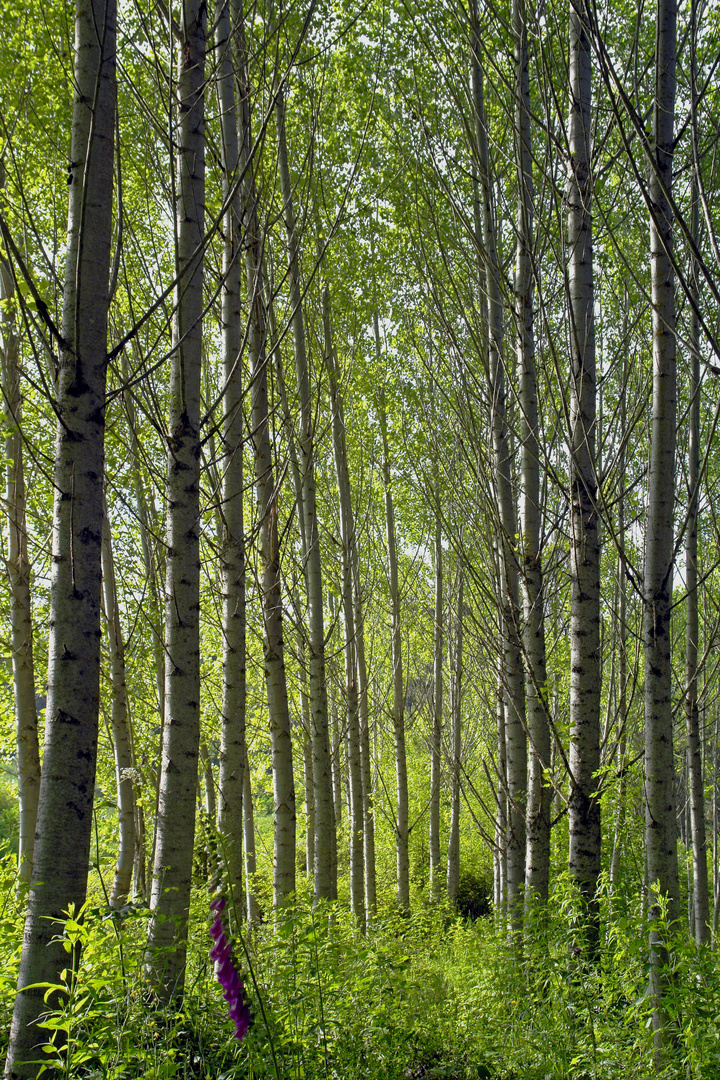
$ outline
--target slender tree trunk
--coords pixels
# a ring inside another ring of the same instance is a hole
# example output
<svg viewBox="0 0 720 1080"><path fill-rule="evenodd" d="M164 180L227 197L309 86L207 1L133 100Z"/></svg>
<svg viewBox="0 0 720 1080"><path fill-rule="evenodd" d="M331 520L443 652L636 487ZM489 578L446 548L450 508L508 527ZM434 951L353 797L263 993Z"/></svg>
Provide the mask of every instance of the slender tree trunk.
<svg viewBox="0 0 720 1080"><path fill-rule="evenodd" d="M11 642L14 698L17 740L17 766L19 813L18 873L20 882L30 884L40 782L40 763L35 686L31 594L31 570L28 552L24 471L21 429L22 421L22 401L20 391L19 344L12 307L14 284L8 267L0 260L0 321L4 424L6 433L5 438L6 511L8 522L7 570L10 588ZM0 192L4 186L3 165L0 160Z"/></svg>
<svg viewBox="0 0 720 1080"><path fill-rule="evenodd" d="M181 275L176 292L168 419L165 713L154 866L152 876L147 961L149 973L160 1001L180 1000L183 996L192 868L200 727L199 601L199 555L200 399L202 344L204 199L206 5L203 0L184 0L181 12L177 116L178 124L177 272Z"/></svg>
<svg viewBox="0 0 720 1080"><path fill-rule="evenodd" d="M549 878L551 789L546 778L550 763L550 733L547 698L542 563L540 547L541 524L537 394L535 364L532 249L533 245L533 193L527 20L525 0L513 0L513 21L515 60L515 129L518 194L516 264L514 287L517 363L520 374L520 429L522 484L521 493L521 536L527 724L530 745L526 818L526 843L525 870L526 904L534 898L545 904L548 898Z"/></svg>
<svg viewBox="0 0 720 1080"><path fill-rule="evenodd" d="M257 926L260 920L260 910L257 896L256 877L257 869L254 814L250 769L246 766L244 773L243 807L244 823L245 875L245 890L248 925L251 927Z"/></svg>
<svg viewBox="0 0 720 1080"><path fill-rule="evenodd" d="M113 152L116 101L114 0L78 0L75 15L75 57L66 271L57 393L58 427L55 454L51 597L50 602L48 682L44 751L32 875L16 996L5 1069L6 1078L36 1077L38 1070L36 1044L47 1039L35 1024L47 1009L42 982L56 983L71 961L61 939L63 914L72 905L77 913L85 901L90 847L98 729L101 596L102 490L104 463L104 425L107 358L107 321L112 212Z"/></svg>
<svg viewBox="0 0 720 1080"><path fill-rule="evenodd" d="M391 655L393 678L392 706L396 775L397 809L395 825L396 837L397 898L398 906L403 913L410 913L409 868L409 820L408 789L405 732L405 704L403 670L399 578L394 508L387 429L387 415L383 390L377 397L382 443L382 466L385 501L385 510L391 616ZM381 353L378 313L374 317L374 327L376 354L379 361Z"/></svg>
<svg viewBox="0 0 720 1080"><path fill-rule="evenodd" d="M310 721L309 702L306 687L301 685L301 693L303 718L307 725L303 724L303 772L306 818L306 872L312 879L314 872L315 832L315 797L312 767L312 744L310 736Z"/></svg>
<svg viewBox="0 0 720 1080"><path fill-rule="evenodd" d="M524 679L520 641L520 613L517 556L515 551L517 533L505 399L505 373L503 355L503 310L498 259L496 247L492 184L484 106L483 78L476 7L473 3L473 44L472 73L478 170L481 201L482 247L484 251L489 333L489 382L493 452L493 470L501 536L500 573L503 649L504 731L506 747L508 828L507 851L507 910L513 930L519 930L522 917L522 891L525 877L527 756Z"/></svg>
<svg viewBox="0 0 720 1080"><path fill-rule="evenodd" d="M356 634L359 708L360 720L360 754L362 789L363 840L365 875L365 903L366 917L369 921L375 914L377 906L375 841L373 795L374 762L370 734L369 695L364 643L364 619L360 579L359 554L355 540L352 553L353 600Z"/></svg>
<svg viewBox="0 0 720 1080"><path fill-rule="evenodd" d="M222 478L220 568L223 609L223 696L220 753L218 826L221 835L228 882L239 899L242 895L243 873L243 810L244 772L247 766L246 725L246 575L243 498L244 484L243 451L242 325L241 286L243 268L242 253L241 200L239 190L229 203L224 223L223 268L221 311L224 391L221 436L221 472ZM237 117L232 39L233 30L229 0L217 0L215 29L217 77L222 137L223 193L225 199L236 182L240 158L237 131Z"/></svg>
<svg viewBox="0 0 720 1080"><path fill-rule="evenodd" d="M432 898L437 899L442 886L442 875L440 857L440 809L443 697L443 654L444 646L443 623L443 567L442 534L439 501L435 516L435 534L434 551L435 573L434 647L434 689L432 707L431 758L429 825L430 889ZM440 496L439 479L435 473L435 493L438 500Z"/></svg>
<svg viewBox="0 0 720 1080"><path fill-rule="evenodd" d="M591 51L585 0L570 0L570 85L569 158L567 189L568 225L568 281L571 330L570 437L570 560L571 594L570 661L570 742L569 863L571 875L580 893L588 921L586 929L590 951L596 950L599 928L596 894L600 867L600 805L598 795L598 772L600 764L600 701L601 675L599 583L600 563L595 445L596 441L596 388L593 261L591 209L592 191L591 158Z"/></svg>
<svg viewBox="0 0 720 1080"><path fill-rule="evenodd" d="M107 627L112 695L111 708L111 725L116 772L119 843L116 867L110 898L111 907L121 907L130 893L136 852L136 817L135 766L129 722L124 647L118 607L110 525L106 512L103 521L102 556L103 597Z"/></svg>
<svg viewBox="0 0 720 1080"><path fill-rule="evenodd" d="M652 921L650 936L650 989L653 999L653 1018L657 1068L663 1068L670 1040L669 1021L663 999L669 976L667 934L660 923L661 897L667 898L669 919L678 917L678 880L672 720L670 620L673 577L674 533L673 521L676 430L676 353L674 276L671 261L673 246L673 218L667 196L671 193L674 138L676 35L676 0L658 0L657 19L655 94L653 121L654 158L649 180L653 349L652 428L645 549L644 600L645 695L645 773L646 847Z"/></svg>
<svg viewBox="0 0 720 1080"><path fill-rule="evenodd" d="M156 564L154 527L156 515L153 501L147 497L142 467L142 454L137 432L137 421L132 391L127 389L124 396L132 460L132 478L146 581L147 602L142 608L149 627L152 641L159 727L161 734L164 722L165 655L163 630L161 626L158 578L163 574ZM133 876L133 895L148 898L147 877L154 864L155 842L156 837L154 829L152 847L148 866L145 817L143 801L138 799L136 803L136 852ZM143 751L142 758L136 761L143 787L149 779L153 789L153 819L157 823L157 804L159 793L159 762L162 750L162 733L151 761L147 760L147 752ZM126 353L122 354L123 382L130 383L130 373Z"/></svg>
<svg viewBox="0 0 720 1080"><path fill-rule="evenodd" d="M627 669L627 642L628 638L625 540L625 497L624 493L626 448L623 441L618 456L618 471L621 487L618 503L618 610L617 618L619 641L618 664L618 704L617 711L620 734L618 749L618 764L619 776L617 808L609 877L611 891L616 892L620 880L621 858L626 808L627 779L626 774L627 739L626 735L628 674ZM626 428L626 392L628 372L628 364L626 354L623 359L622 385L620 407L620 431L624 432ZM623 339L624 347L627 347L627 315L626 311ZM625 300L627 306L627 292Z"/></svg>
<svg viewBox="0 0 720 1080"><path fill-rule="evenodd" d="M358 649L358 634L353 596L353 551L356 540L345 433L344 413L332 333L329 290L326 285L323 295L324 354L328 379L336 479L338 488L342 555L342 607L344 630L344 651L348 742L348 762L350 805L350 886L352 910L360 926L365 924L365 885L363 813L364 800L360 728L360 707L357 653Z"/></svg>
<svg viewBox="0 0 720 1080"><path fill-rule="evenodd" d="M451 773L451 813L448 846L447 873L446 886L449 900L454 903L457 899L459 883L460 861L459 825L460 819L460 776L461 754L462 689L463 671L463 608L464 574L462 563L457 568L457 595L451 673L452 680L451 741L450 767Z"/></svg>
<svg viewBox="0 0 720 1080"><path fill-rule="evenodd" d="M128 389L123 396L128 423L132 461L132 478L149 603L142 607L149 622L153 643L154 669L157 691L157 705L161 728L164 715L165 659L164 638L160 617L160 590L157 577L162 578L162 568L158 569L153 549L155 540L154 535L156 520L154 500L148 498L143 475L143 457L138 434L138 426L132 390ZM130 371L125 351L122 357L123 382L127 384L130 380Z"/></svg>
<svg viewBox="0 0 720 1080"><path fill-rule="evenodd" d="M250 153L252 145L249 83L242 14L235 35L239 56L236 68L240 84L241 149L240 164L247 171L243 190L246 221L246 268L250 315L248 334L251 385L252 439L260 557L262 572L260 587L263 622L264 666L271 740L274 805L274 852L273 881L274 903L278 905L295 890L296 811L291 732L284 653L279 533L278 528L278 492L275 485L269 411L266 346L267 342L266 310L263 298L264 261L257 209L257 196Z"/></svg>
<svg viewBox="0 0 720 1080"><path fill-rule="evenodd" d="M315 899L330 898L335 890L330 858L334 842L333 798L329 748L322 572L315 485L314 444L314 425L301 288L299 244L295 219L286 140L284 95L281 87L276 96L276 115L278 146L278 163L287 237L288 278L291 308L291 319L300 410L300 421L297 443L300 462L301 494L304 511L307 547L304 553L304 567L308 614L308 655L316 829L314 884Z"/></svg>
<svg viewBox="0 0 720 1080"><path fill-rule="evenodd" d="M694 925L695 938L698 948L710 942L710 926L702 751L699 721L698 696L698 653L699 631L698 604L698 488L700 469L700 337L697 313L693 306L690 316L690 397L688 463L688 489L689 509L685 549L686 609L686 679L685 708L686 716L689 802L692 841ZM698 185L694 170L691 190L693 235L698 239ZM696 305L700 302L696 265L693 261L691 281L692 294Z"/></svg>
<svg viewBox="0 0 720 1080"><path fill-rule="evenodd" d="M498 683L496 711L498 754L498 782L496 792L496 801L497 813L495 829L494 892L496 917L499 926L506 926L508 914L507 899L507 849L508 827L507 773L506 750L504 692L501 675ZM502 655L499 664L502 666Z"/></svg>

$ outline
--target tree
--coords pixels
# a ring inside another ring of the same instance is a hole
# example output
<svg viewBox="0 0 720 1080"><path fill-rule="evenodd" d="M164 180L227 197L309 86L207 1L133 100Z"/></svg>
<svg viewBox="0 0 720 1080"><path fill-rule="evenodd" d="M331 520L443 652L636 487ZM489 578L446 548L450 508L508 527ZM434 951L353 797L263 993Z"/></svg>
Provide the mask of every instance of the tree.
<svg viewBox="0 0 720 1080"><path fill-rule="evenodd" d="M99 694L104 432L116 89L115 43L116 15L114 0L78 0L75 11L75 94L73 110L66 265L61 333L55 338L59 351L56 410L58 419L54 473L53 550L46 728L32 873L18 986L5 1068L7 1079L37 1076L38 1019L46 1010L40 982L59 983L69 960L59 936L65 911L81 912L86 894L96 763Z"/></svg>
<svg viewBox="0 0 720 1080"><path fill-rule="evenodd" d="M199 536L200 402L203 314L203 248L205 185L205 86L206 8L202 0L184 0L181 16L177 94L178 138L176 226L177 278L167 435L168 468L167 501L166 628L165 632L166 672L162 760L150 905L152 914L148 932L147 966L161 1002L183 997L194 835L200 723L199 604Z"/></svg>
<svg viewBox="0 0 720 1080"><path fill-rule="evenodd" d="M670 630L674 552L674 512L676 425L676 324L673 258L673 214L671 206L676 80L676 0L657 0L655 98L653 113L653 150L649 182L653 357L652 424L645 551L643 636L645 659L645 779L647 881L651 892L650 975L657 1065L663 1068L670 1035L664 995L667 982L669 957L663 919L663 904L670 922L678 916L678 888L671 681L672 674Z"/></svg>
<svg viewBox="0 0 720 1080"><path fill-rule="evenodd" d="M596 895L600 864L600 805L597 793L600 758L600 562L595 449L596 433L596 387L592 235L591 88L591 49L585 1L570 0L570 115L568 135L568 181L567 188L569 261L568 278L572 366L570 388L570 492L571 660L570 737L569 864L589 917L587 931L591 950L596 948L598 933Z"/></svg>

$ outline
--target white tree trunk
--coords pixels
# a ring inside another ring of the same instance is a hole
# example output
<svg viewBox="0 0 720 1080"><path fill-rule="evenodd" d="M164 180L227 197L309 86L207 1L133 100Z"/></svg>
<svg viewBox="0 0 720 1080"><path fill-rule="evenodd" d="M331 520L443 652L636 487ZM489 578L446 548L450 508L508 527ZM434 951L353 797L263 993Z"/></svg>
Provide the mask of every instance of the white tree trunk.
<svg viewBox="0 0 720 1080"><path fill-rule="evenodd" d="M352 910L361 928L365 923L365 888L363 826L363 793L360 724L360 704L358 687L357 636L353 598L353 550L356 538L345 434L344 414L332 334L329 291L326 286L323 293L324 352L328 381L335 468L338 490L342 555L342 607L344 630L344 645L350 809L350 886Z"/></svg>
<svg viewBox="0 0 720 1080"><path fill-rule="evenodd" d="M618 657L618 699L617 712L620 735L618 743L618 759L619 778L616 815L609 878L611 892L615 892L619 884L624 833L627 783L626 770L627 737L626 732L628 710L627 697L628 682L627 655L628 628L627 623L627 600L625 542L625 494L622 488L619 495L617 536L618 542L618 558L617 577L618 599L617 621L619 642ZM626 393L628 370L627 354L623 356L622 386L620 404L620 432L626 431ZM625 478L626 448L624 441L618 455L618 477ZM623 342L626 343L628 298L626 291Z"/></svg>
<svg viewBox="0 0 720 1080"><path fill-rule="evenodd" d="M300 496L303 506L307 545L303 554L308 616L308 663L315 794L315 846L314 899L331 898L336 888L331 856L335 844L332 783L329 748L322 571L315 484L314 443L314 413L311 393L302 297L299 244L295 219L286 139L284 94L281 87L276 96L276 116L278 147L278 164L287 238L288 278L297 385L300 409L300 422L297 434L301 487Z"/></svg>
<svg viewBox="0 0 720 1080"><path fill-rule="evenodd" d="M525 879L527 754L525 714L525 690L520 639L521 627L516 540L517 531L505 402L505 373L503 355L503 310L499 267L496 247L492 184L484 106L483 75L480 59L477 16L474 4L472 73L476 150L481 200L482 245L486 283L489 336L488 368L493 450L493 473L501 537L500 564L500 604L502 612L504 718L504 730L507 776L507 910L513 930L518 930L522 919L521 897Z"/></svg>
<svg viewBox="0 0 720 1080"><path fill-rule="evenodd" d="M549 884L551 787L547 782L550 759L550 733L547 696L541 537L540 469L533 305L533 191L526 8L524 0L513 0L513 26L515 57L515 130L518 191L516 262L514 293L517 367L520 374L521 510L521 560L524 614L523 639L526 669L526 703L529 750L525 870L526 902L536 899L543 903L547 901Z"/></svg>
<svg viewBox="0 0 720 1080"><path fill-rule="evenodd" d="M370 737L370 723L367 669L365 660L363 599L360 581L360 566L356 532L352 531L353 544L351 548L354 616L357 651L357 665L360 729L360 749L365 880L365 905L366 917L369 921L375 914L377 905L375 840L373 798L373 758Z"/></svg>
<svg viewBox="0 0 720 1080"><path fill-rule="evenodd" d="M0 326L5 440L6 509L8 524L8 549L6 563L10 589L11 642L15 714L17 738L17 767L19 815L18 877L24 885L30 884L40 781L40 762L35 687L31 590L31 569L28 554L24 469L21 431L22 417L22 401L20 391L19 346L12 306L14 284L8 267L0 260ZM3 186L2 165L0 160L0 192Z"/></svg>
<svg viewBox="0 0 720 1080"><path fill-rule="evenodd" d="M667 195L671 193L674 135L676 42L676 0L658 0L654 113L653 118L654 158L649 180L653 351L652 427L645 548L644 597L645 699L645 781L647 877L653 920L660 917L658 894L667 898L669 919L678 918L679 908L672 720L670 618L673 581L674 536L674 494L676 431L676 325L674 279L671 258L673 247L673 218ZM663 929L654 920L650 935L650 988L653 999L653 1018L657 1066L663 1068L670 1038L669 1023L663 999L669 975L667 940Z"/></svg>
<svg viewBox="0 0 720 1080"><path fill-rule="evenodd" d="M591 48L588 33L588 16L583 0L570 0L570 102L567 197L568 219L568 273L571 363L570 392L570 560L571 596L570 661L570 735L569 868L588 915L587 932L591 952L596 948L599 927L596 895L600 865L600 804L598 796L598 772L600 764L600 565L596 462L596 386L593 259L591 210L592 190L591 159Z"/></svg>
<svg viewBox="0 0 720 1080"><path fill-rule="evenodd" d="M264 672L267 692L273 775L274 814L274 849L273 882L274 903L278 905L295 890L296 811L291 730L285 667L278 517L278 492L275 485L268 393L267 362L267 316L263 298L264 258L257 211L257 195L251 156L252 142L249 81L242 15L239 15L235 34L239 56L236 68L239 80L240 124L241 135L240 164L245 170L243 197L246 219L245 258L249 309L248 344L251 385L251 423L261 576L260 591L263 621Z"/></svg>
<svg viewBox="0 0 720 1080"><path fill-rule="evenodd" d="M165 711L155 851L151 890L147 961L148 971L161 1001L179 1000L183 995L192 867L200 727L199 602L199 550L200 398L202 349L204 200L206 7L202 0L183 0L180 23L181 40L177 94L178 135L176 231L178 286L176 292L170 384L168 430Z"/></svg>
<svg viewBox="0 0 720 1080"><path fill-rule="evenodd" d="M685 704L687 736L688 790L692 840L693 884L692 896L695 940L699 948L710 943L710 925L704 790L698 700L698 655L699 633L698 600L698 487L700 471L700 337L697 313L693 307L690 316L690 393L688 459L688 495L689 507L685 548L686 614L686 671ZM693 235L698 236L698 188L696 175L694 171L691 190ZM692 294L696 305L700 302L696 265L693 261L691 281Z"/></svg>
<svg viewBox="0 0 720 1080"><path fill-rule="evenodd" d="M460 841L459 837L460 809L461 726L462 718L463 642L463 612L464 570L461 562L457 569L455 625L451 657L451 686L452 690L451 713L450 762L451 786L451 812L448 845L447 872L446 885L448 898L452 903L457 900L460 870Z"/></svg>
<svg viewBox="0 0 720 1080"><path fill-rule="evenodd" d="M235 890L238 900L242 894L243 872L243 812L244 772L247 767L246 725L246 580L243 496L244 479L243 456L243 392L241 283L243 270L242 247L241 201L238 190L228 205L224 221L223 276L221 311L224 386L220 465L222 478L220 567L223 609L223 689L220 755L218 827L221 833L228 884ZM232 45L233 28L228 0L219 0L216 7L215 35L217 58L218 97L220 104L222 139L223 193L226 199L236 183L240 158L237 131L237 113L235 97L235 69Z"/></svg>
<svg viewBox="0 0 720 1080"><path fill-rule="evenodd" d="M392 707L395 757L397 804L395 824L397 888L398 906L403 913L410 913L409 866L409 814L407 768L405 736L405 698L403 670L399 578L395 521L384 390L377 397L382 444L382 467L385 503L385 516L391 619ZM381 351L378 315L374 314L374 327L376 355L380 359Z"/></svg>
<svg viewBox="0 0 720 1080"><path fill-rule="evenodd" d="M106 511L103 519L102 566L104 608L107 627L111 688L111 724L116 774L119 844L116 868L110 898L111 907L120 907L126 902L132 886L132 877L136 854L136 819L137 813L135 783L136 773L129 719L124 647L118 604L110 525Z"/></svg>
<svg viewBox="0 0 720 1080"><path fill-rule="evenodd" d="M437 898L443 885L440 856L440 808L443 699L443 655L444 645L443 622L443 560L440 509L438 504L435 514L434 562L435 566L435 595L433 645L434 654L431 747L429 829L430 892L433 898ZM435 493L438 500L440 496L439 477L435 474Z"/></svg>
<svg viewBox="0 0 720 1080"><path fill-rule="evenodd" d="M104 461L104 421L107 356L107 321L112 211L113 157L116 97L114 0L78 0L75 13L75 64L66 267L57 394L58 425L55 456L48 682L44 752L32 876L17 987L44 982L56 983L70 960L60 939L64 914L72 904L77 912L85 901L91 836L98 724L101 597L102 492ZM34 1024L46 1008L42 986L16 996L5 1069L6 1078L35 1077L38 1071L36 1044L46 1039Z"/></svg>

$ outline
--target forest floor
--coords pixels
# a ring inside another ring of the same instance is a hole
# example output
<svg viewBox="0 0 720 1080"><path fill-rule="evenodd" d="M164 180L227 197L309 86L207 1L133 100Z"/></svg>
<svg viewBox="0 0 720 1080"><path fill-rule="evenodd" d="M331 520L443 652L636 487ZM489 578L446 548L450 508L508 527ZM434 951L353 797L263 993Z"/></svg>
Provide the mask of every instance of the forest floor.
<svg viewBox="0 0 720 1080"><path fill-rule="evenodd" d="M68 948L83 943L79 976L67 989L64 1008L46 1019L41 1057L58 1075L76 1080L229 1080L233 1078L292 1080L592 1080L653 1076L652 1037L646 975L647 941L639 904L632 898L614 899L598 961L590 964L580 948L571 890L558 884L547 917L528 930L522 943L510 944L488 916L473 921L453 916L446 906L419 903L411 918L384 911L362 935L345 910L315 910L303 900L233 943L254 1017L245 1041L237 1042L209 956L207 893L200 889L193 901L188 968L183 1006L162 1010L153 1005L143 975L147 907L134 904L114 913L94 895L81 920L69 916L63 929ZM716 1080L720 1075L720 984L712 953L698 958L689 940L680 939L673 953L674 979L670 1005L677 1045L668 1076ZM7 859L0 908L0 1032L8 1032L22 934L23 904Z"/></svg>

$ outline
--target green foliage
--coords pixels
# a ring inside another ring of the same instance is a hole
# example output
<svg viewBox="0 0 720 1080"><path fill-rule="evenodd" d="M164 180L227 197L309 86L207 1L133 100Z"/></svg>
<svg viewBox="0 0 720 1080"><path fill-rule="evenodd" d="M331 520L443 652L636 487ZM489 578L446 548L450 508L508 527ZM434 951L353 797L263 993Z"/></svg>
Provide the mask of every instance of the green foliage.
<svg viewBox="0 0 720 1080"><path fill-rule="evenodd" d="M304 1080L614 1080L619 1076L641 1079L653 1075L650 1009L645 976L647 928L639 898L603 896L603 924L610 927L595 965L576 946L577 904L570 882L560 879L547 912L530 917L523 946L510 944L489 918L452 918L444 905L421 905L410 919L394 914L375 921L365 937L358 932L350 915L332 906L312 909L309 900L298 900L235 944L254 1011L254 1023L244 1044L236 1043L208 957L210 944L203 899L196 896L192 913L187 990L182 1007L157 1012L143 974L147 908L131 904L116 912L90 903L79 917L69 912L62 932L69 958L79 944L83 955L75 981L65 971L60 985L45 990L61 994L62 1004L50 1011L44 1026L44 1057L61 1075L80 1080L229 1080L233 1078ZM704 1080L720 1071L720 978L709 952L698 956L691 941L679 934L673 945L674 978L668 1004L676 1034L676 1075ZM22 898L17 898L10 859L2 864L0 1023L7 1032L22 934ZM467 889L482 887L481 877L467 877Z"/></svg>

